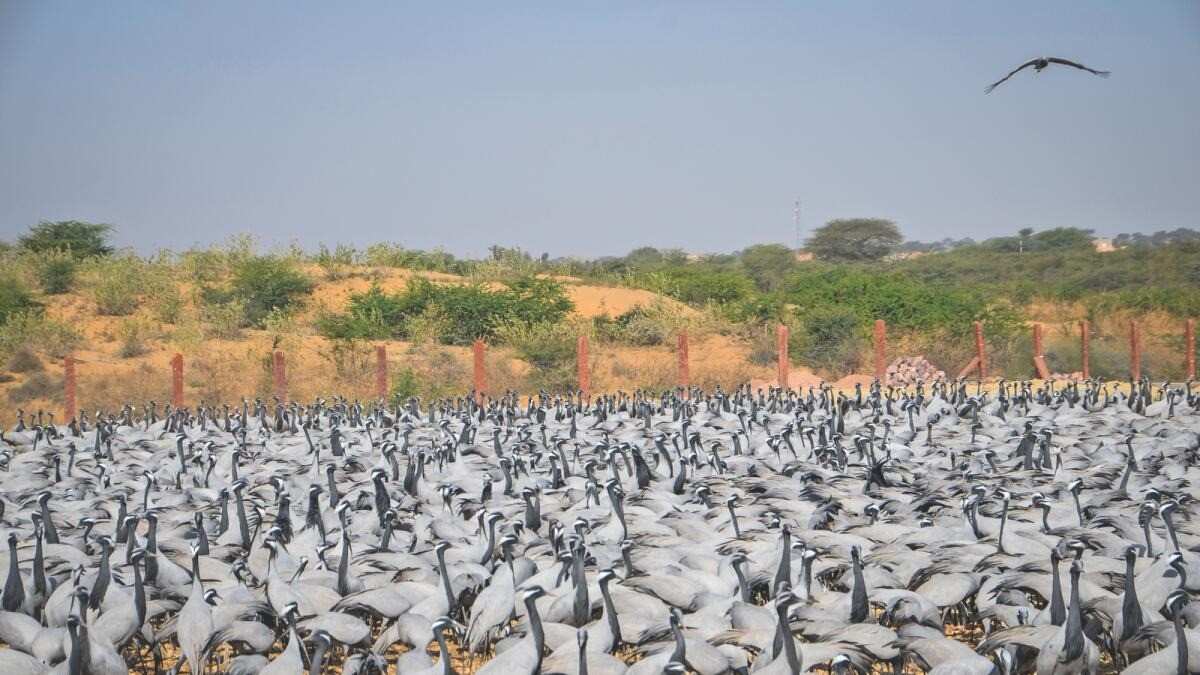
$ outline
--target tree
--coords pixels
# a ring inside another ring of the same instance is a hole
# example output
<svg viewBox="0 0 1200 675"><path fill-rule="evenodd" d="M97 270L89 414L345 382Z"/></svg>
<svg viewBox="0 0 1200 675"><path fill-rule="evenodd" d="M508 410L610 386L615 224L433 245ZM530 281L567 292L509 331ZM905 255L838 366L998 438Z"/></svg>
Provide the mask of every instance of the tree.
<svg viewBox="0 0 1200 675"><path fill-rule="evenodd" d="M903 242L903 237L894 222L886 219L870 218L856 218L852 219L834 219L815 231L806 243L806 249L819 259L848 261L877 260L885 256Z"/></svg>
<svg viewBox="0 0 1200 675"><path fill-rule="evenodd" d="M107 224L95 224L82 221L69 220L52 222L43 221L31 227L29 233L19 239L20 246L28 250L37 252L61 250L68 251L77 258L110 255L114 249L108 243L107 238L113 227Z"/></svg>
<svg viewBox="0 0 1200 675"><path fill-rule="evenodd" d="M1027 250L1093 249L1093 230L1065 227L1067 228L1055 228L1038 232L1026 246Z"/></svg>
<svg viewBox="0 0 1200 675"><path fill-rule="evenodd" d="M764 291L771 291L776 289L793 266L795 262L795 256L791 249L781 244L764 244L747 247L739 255L742 266L760 289Z"/></svg>
<svg viewBox="0 0 1200 675"><path fill-rule="evenodd" d="M232 295L244 302L244 317L248 326L261 327L269 314L276 310L288 310L313 290L313 284L304 274L297 270L285 259L264 256L252 258L241 263L236 270L232 283Z"/></svg>

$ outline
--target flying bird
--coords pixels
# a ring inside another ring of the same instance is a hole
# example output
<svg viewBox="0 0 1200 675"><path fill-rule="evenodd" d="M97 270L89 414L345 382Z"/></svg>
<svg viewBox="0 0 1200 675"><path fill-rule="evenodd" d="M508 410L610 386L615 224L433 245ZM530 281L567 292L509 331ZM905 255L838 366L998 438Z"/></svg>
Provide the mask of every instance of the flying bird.
<svg viewBox="0 0 1200 675"><path fill-rule="evenodd" d="M1003 78L996 82L986 88L985 93L989 93L1017 73L1031 66L1034 66L1036 72L1040 72L1052 63L1070 66L1079 69L1086 71L1101 77L1108 77L1111 71L1104 71L1096 70L1075 62L1065 59L1054 57L1039 57L1030 60L1009 73Z"/></svg>

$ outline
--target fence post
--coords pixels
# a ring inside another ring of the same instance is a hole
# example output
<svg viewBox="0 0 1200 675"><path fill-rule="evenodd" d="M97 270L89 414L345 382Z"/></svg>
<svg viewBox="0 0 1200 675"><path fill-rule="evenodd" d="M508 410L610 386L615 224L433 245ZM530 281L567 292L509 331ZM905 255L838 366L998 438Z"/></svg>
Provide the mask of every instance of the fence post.
<svg viewBox="0 0 1200 675"><path fill-rule="evenodd" d="M1188 319L1185 323L1186 374L1186 380L1194 380L1196 377L1196 362L1195 319Z"/></svg>
<svg viewBox="0 0 1200 675"><path fill-rule="evenodd" d="M76 417L76 401L77 385L76 362L72 356L68 355L64 359L64 418L63 423L66 424Z"/></svg>
<svg viewBox="0 0 1200 675"><path fill-rule="evenodd" d="M980 380L986 379L987 373L987 369L982 321L975 321L974 326L975 342L978 361L978 372Z"/></svg>
<svg viewBox="0 0 1200 675"><path fill-rule="evenodd" d="M881 319L877 319L874 324L874 376L882 382L886 374L886 354L887 348L886 343L887 339L886 334L886 322Z"/></svg>
<svg viewBox="0 0 1200 675"><path fill-rule="evenodd" d="M1043 326L1039 323L1034 323L1033 328L1033 361L1038 375L1040 379L1045 380L1050 379L1050 375L1048 367L1045 362L1044 355Z"/></svg>
<svg viewBox="0 0 1200 675"><path fill-rule="evenodd" d="M273 380L274 394L281 402L287 400L287 390L286 367L285 354L280 350L276 350L273 354Z"/></svg>
<svg viewBox="0 0 1200 675"><path fill-rule="evenodd" d="M172 405L176 408L182 408L184 404L183 383L183 357L181 353L176 353L171 360L172 378Z"/></svg>
<svg viewBox="0 0 1200 675"><path fill-rule="evenodd" d="M1081 367L1082 377L1085 379L1090 379L1090 344L1089 323L1086 319L1080 322L1081 338L1081 358L1082 362Z"/></svg>
<svg viewBox="0 0 1200 675"><path fill-rule="evenodd" d="M486 384L484 364L485 350L485 345L482 339L476 339L473 344L473 385L480 402L486 389Z"/></svg>
<svg viewBox="0 0 1200 675"><path fill-rule="evenodd" d="M389 385L389 377L386 345L377 345L376 350L376 396L381 399L386 399L388 395Z"/></svg>
<svg viewBox="0 0 1200 675"><path fill-rule="evenodd" d="M585 397L590 391L589 349L588 335L582 334L577 337L577 371L578 387Z"/></svg>
<svg viewBox="0 0 1200 675"><path fill-rule="evenodd" d="M687 395L686 391L690 386L689 349L688 334L686 330L679 333L678 338L677 352L678 358L678 385L685 390L685 396Z"/></svg>
<svg viewBox="0 0 1200 675"><path fill-rule="evenodd" d="M777 371L778 383L781 388L785 389L789 388L790 378L789 344L789 327L781 323L777 328Z"/></svg>
<svg viewBox="0 0 1200 675"><path fill-rule="evenodd" d="M1130 324L1130 371L1131 379L1135 381L1140 380L1141 376L1141 349L1139 329L1137 322L1131 319Z"/></svg>

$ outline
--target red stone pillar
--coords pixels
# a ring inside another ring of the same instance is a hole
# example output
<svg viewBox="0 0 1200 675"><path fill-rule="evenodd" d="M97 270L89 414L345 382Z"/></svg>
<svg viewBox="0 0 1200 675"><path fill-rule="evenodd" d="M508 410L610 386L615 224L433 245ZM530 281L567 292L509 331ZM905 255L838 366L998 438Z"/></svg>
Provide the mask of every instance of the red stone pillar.
<svg viewBox="0 0 1200 675"><path fill-rule="evenodd" d="M272 370L274 395L281 401L287 401L287 390L286 365L284 352L276 349L273 354L273 368Z"/></svg>
<svg viewBox="0 0 1200 675"><path fill-rule="evenodd" d="M1187 381L1196 379L1196 360L1195 319L1189 319L1185 322L1186 376Z"/></svg>
<svg viewBox="0 0 1200 675"><path fill-rule="evenodd" d="M678 336L677 352L678 362L678 385L686 391L690 386L689 342L687 330L683 330Z"/></svg>
<svg viewBox="0 0 1200 675"><path fill-rule="evenodd" d="M376 379L375 386L377 398L386 399L389 391L389 378L386 345L377 345L376 350Z"/></svg>
<svg viewBox="0 0 1200 675"><path fill-rule="evenodd" d="M473 385L477 395L481 401L486 389L486 382L484 365L485 351L485 344L482 339L476 339L473 344Z"/></svg>
<svg viewBox="0 0 1200 675"><path fill-rule="evenodd" d="M789 343L789 329L787 325L780 324L777 328L777 373L778 385L786 390L789 386L790 376Z"/></svg>
<svg viewBox="0 0 1200 675"><path fill-rule="evenodd" d="M985 347L982 322L976 321L974 324L975 343L978 361L978 367L979 379L985 379L987 375L987 368L985 352Z"/></svg>
<svg viewBox="0 0 1200 675"><path fill-rule="evenodd" d="M590 391L589 347L588 335L584 334L577 337L577 371L578 387L585 397Z"/></svg>
<svg viewBox="0 0 1200 675"><path fill-rule="evenodd" d="M1141 348L1139 327L1136 321L1130 320L1130 375L1133 380L1139 380L1141 376Z"/></svg>
<svg viewBox="0 0 1200 675"><path fill-rule="evenodd" d="M875 321L874 328L874 376L882 382L886 374L886 353L887 349L886 324L884 320L880 319Z"/></svg>
<svg viewBox="0 0 1200 675"><path fill-rule="evenodd" d="M172 378L172 405L177 408L182 408L184 404L184 393L183 389L184 385L183 377L184 371L184 364L182 354L176 353L171 360Z"/></svg>
<svg viewBox="0 0 1200 675"><path fill-rule="evenodd" d="M77 388L76 360L69 355L64 358L64 423L69 423L71 419L75 418L77 410L76 402Z"/></svg>
<svg viewBox="0 0 1200 675"><path fill-rule="evenodd" d="M1081 358L1082 362L1081 367L1082 377L1086 379L1090 378L1090 333L1089 322L1085 320L1080 322L1081 338Z"/></svg>
<svg viewBox="0 0 1200 675"><path fill-rule="evenodd" d="M1033 360L1039 378L1045 380L1050 378L1050 374L1044 358L1044 351L1043 328L1041 324L1035 323L1033 327Z"/></svg>

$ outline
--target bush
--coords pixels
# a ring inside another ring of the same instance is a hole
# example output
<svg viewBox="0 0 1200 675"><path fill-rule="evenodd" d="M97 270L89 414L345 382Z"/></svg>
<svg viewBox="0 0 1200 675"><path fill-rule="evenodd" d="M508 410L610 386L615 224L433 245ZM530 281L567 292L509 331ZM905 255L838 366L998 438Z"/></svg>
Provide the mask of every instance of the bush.
<svg viewBox="0 0 1200 675"><path fill-rule="evenodd" d="M76 260L69 253L54 251L45 254L34 264L39 283L43 292L49 295L55 295L67 293L72 289L75 279L78 265Z"/></svg>
<svg viewBox="0 0 1200 675"><path fill-rule="evenodd" d="M684 266L660 269L653 272L637 274L629 278L630 285L647 289L676 299L689 304L697 305L709 303L726 304L746 301L755 294L755 283L742 272L726 269L710 264L695 263Z"/></svg>
<svg viewBox="0 0 1200 675"><path fill-rule="evenodd" d="M0 324L5 323L12 315L40 310L41 305L33 299L31 292L15 275L9 274L0 275Z"/></svg>
<svg viewBox="0 0 1200 675"><path fill-rule="evenodd" d="M405 367L396 372L392 376L392 385L390 395L390 404L394 406L406 404L410 399L419 395L419 389L416 372L411 368Z"/></svg>
<svg viewBox="0 0 1200 675"><path fill-rule="evenodd" d="M400 268L415 270L460 274L466 272L467 264L463 261L457 261L455 256L439 249L432 251L425 251L406 249L398 245L386 243L377 243L368 247L363 255L365 263L372 266Z"/></svg>
<svg viewBox="0 0 1200 675"><path fill-rule="evenodd" d="M349 275L349 268L355 263L356 253L354 248L339 244L332 251L324 244L320 244L318 252L312 259L323 271L327 280L334 281L344 278Z"/></svg>
<svg viewBox="0 0 1200 675"><path fill-rule="evenodd" d="M884 219L872 218L833 219L825 225L815 230L805 244L806 249L814 254L818 259L852 261L876 260L884 257L903 242L903 238L894 222Z"/></svg>
<svg viewBox="0 0 1200 675"><path fill-rule="evenodd" d="M787 285L786 298L803 315L808 312L844 309L854 313L863 327L877 319L884 319L893 330L949 331L957 335L968 335L975 320L982 320L989 324L989 336L1006 337L1023 328L1023 319L1011 305L987 296L981 288L942 287L893 273L852 266L809 265L792 275Z"/></svg>
<svg viewBox="0 0 1200 675"><path fill-rule="evenodd" d="M423 279L412 279L402 293L388 294L373 286L367 293L352 295L348 311L343 314L325 314L317 319L320 334L333 338L414 338L433 327L439 331L438 340L445 344L466 345L479 338L492 338L499 327L507 322L530 323L553 323L561 320L573 307L561 285L551 280L530 278L517 280L504 289L494 290L479 284L455 285L437 285Z"/></svg>
<svg viewBox="0 0 1200 675"><path fill-rule="evenodd" d="M245 325L259 327L271 312L277 310L289 310L313 289L313 283L304 275L295 269L290 261L278 257L261 256L247 259L236 267L232 284L232 294L243 302Z"/></svg>
<svg viewBox="0 0 1200 675"><path fill-rule="evenodd" d="M200 308L200 318L204 325L204 333L210 337L220 339L235 339L240 337L244 319L246 313L242 301L238 299L228 299L221 301L202 302Z"/></svg>
<svg viewBox="0 0 1200 675"><path fill-rule="evenodd" d="M95 224L79 221L63 221L53 222L43 221L30 228L29 233L19 239L19 243L25 249L36 252L62 251L67 252L79 259L95 256L105 256L113 253L113 248L107 244L107 237L113 228L109 224Z"/></svg>
<svg viewBox="0 0 1200 675"><path fill-rule="evenodd" d="M6 369L14 373L25 373L42 371L44 367L41 361L34 352L34 351L27 346L21 346L14 350L7 362Z"/></svg>
<svg viewBox="0 0 1200 675"><path fill-rule="evenodd" d="M27 311L10 315L6 321L0 325L0 355L10 355L21 349L25 349L46 354L54 358L63 358L72 352L82 341L82 336L69 325L44 317L39 311Z"/></svg>
<svg viewBox="0 0 1200 675"><path fill-rule="evenodd" d="M860 319L852 310L844 308L826 308L819 310L806 312L799 327L789 333L789 355L824 376L834 377L856 372L860 365L860 356L865 340Z"/></svg>
<svg viewBox="0 0 1200 675"><path fill-rule="evenodd" d="M153 327L145 320L134 318L128 318L119 323L117 329L117 337L120 344L117 355L121 358L133 358L147 353L148 349L146 342L153 337Z"/></svg>
<svg viewBox="0 0 1200 675"><path fill-rule="evenodd" d="M578 334L571 326L563 323L528 323L510 322L500 326L496 332L501 343L512 347L519 357L537 369L552 369L572 362L576 355Z"/></svg>
<svg viewBox="0 0 1200 675"><path fill-rule="evenodd" d="M53 377L42 371L29 376L25 381L9 390L8 397L13 404L20 404L35 400L47 400L56 401L60 398L63 387L63 381L61 377Z"/></svg>
<svg viewBox="0 0 1200 675"><path fill-rule="evenodd" d="M145 288L147 280L146 267L142 260L131 254L119 257L91 259L87 268L91 292L100 315L123 316L133 313L140 304L140 295Z"/></svg>
<svg viewBox="0 0 1200 675"><path fill-rule="evenodd" d="M149 289L150 295L150 306L154 317L162 323L175 324L181 319L185 306L185 299L178 286L172 280L168 279L160 283L156 283Z"/></svg>

